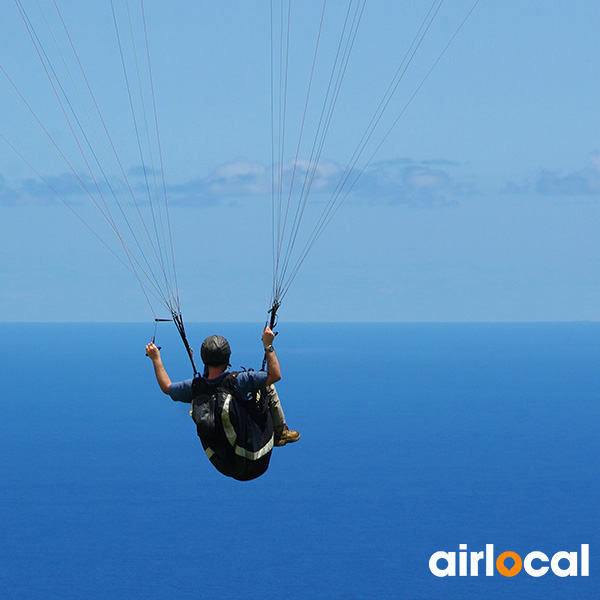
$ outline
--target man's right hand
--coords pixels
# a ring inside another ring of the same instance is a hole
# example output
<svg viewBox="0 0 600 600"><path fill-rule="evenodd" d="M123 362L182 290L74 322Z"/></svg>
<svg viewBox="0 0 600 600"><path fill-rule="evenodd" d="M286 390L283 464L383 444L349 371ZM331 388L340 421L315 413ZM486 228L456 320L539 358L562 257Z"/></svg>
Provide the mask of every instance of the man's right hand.
<svg viewBox="0 0 600 600"><path fill-rule="evenodd" d="M160 351L158 347L152 342L146 346L146 354L153 362L159 360L160 360Z"/></svg>

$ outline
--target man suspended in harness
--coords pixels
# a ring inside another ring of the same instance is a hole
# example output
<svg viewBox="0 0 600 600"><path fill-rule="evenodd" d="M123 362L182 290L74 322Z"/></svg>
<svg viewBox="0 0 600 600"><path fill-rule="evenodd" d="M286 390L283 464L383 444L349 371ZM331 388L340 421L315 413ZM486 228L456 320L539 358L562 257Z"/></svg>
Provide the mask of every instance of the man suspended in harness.
<svg viewBox="0 0 600 600"><path fill-rule="evenodd" d="M273 384L281 379L280 365L272 344L275 335L267 325L261 335L266 358L266 371L252 371L232 372L228 370L231 352L229 344L222 336L214 335L205 339L201 348L201 357L205 367L203 375L185 381L172 383L163 365L159 349L152 342L146 346L146 353L152 361L159 388L174 400L191 404L190 414L196 423L198 434L207 455L215 467L224 474L240 480L254 479L266 471L273 445L282 446L299 440L301 434L288 428L277 392Z"/></svg>

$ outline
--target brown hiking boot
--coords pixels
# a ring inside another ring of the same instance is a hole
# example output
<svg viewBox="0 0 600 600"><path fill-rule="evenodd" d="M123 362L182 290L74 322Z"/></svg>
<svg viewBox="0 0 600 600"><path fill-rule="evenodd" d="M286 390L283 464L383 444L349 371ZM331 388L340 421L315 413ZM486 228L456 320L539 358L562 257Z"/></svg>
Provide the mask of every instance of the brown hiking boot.
<svg viewBox="0 0 600 600"><path fill-rule="evenodd" d="M289 443L297 442L300 438L300 434L298 431L290 430L286 424L283 430L278 436L276 433L274 440L274 446L283 446Z"/></svg>

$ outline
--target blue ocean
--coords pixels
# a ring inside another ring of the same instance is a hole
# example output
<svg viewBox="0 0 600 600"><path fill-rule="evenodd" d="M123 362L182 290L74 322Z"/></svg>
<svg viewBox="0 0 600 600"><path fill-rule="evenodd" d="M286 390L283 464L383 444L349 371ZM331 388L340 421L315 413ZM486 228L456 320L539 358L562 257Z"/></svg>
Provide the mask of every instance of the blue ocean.
<svg viewBox="0 0 600 600"><path fill-rule="evenodd" d="M154 324L2 324L0 435L0 595L8 599L262 599L266 598L403 599L591 599L599 596L600 323L552 324L281 324L276 342L284 379L277 385L289 425L303 434L299 443L275 449L267 474L244 484L221 476L204 456L186 405L175 403L159 391L144 347L154 333ZM529 552L577 552L581 562L581 544L589 544L589 575L559 577L551 569L544 575L486 576L483 563L477 576L456 574L437 578L428 567L435 552L480 552L493 543L495 557L508 550L524 558ZM261 366L261 324L188 324L189 341L198 347L205 336L219 332L231 341L233 368ZM167 323L156 332L165 365L173 381L191 377L191 367L174 327Z"/></svg>

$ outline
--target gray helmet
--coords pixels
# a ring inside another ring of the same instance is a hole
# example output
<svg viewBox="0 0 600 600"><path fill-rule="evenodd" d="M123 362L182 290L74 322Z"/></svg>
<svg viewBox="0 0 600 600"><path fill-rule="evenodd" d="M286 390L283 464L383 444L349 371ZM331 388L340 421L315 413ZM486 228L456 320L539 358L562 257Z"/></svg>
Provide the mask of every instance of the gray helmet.
<svg viewBox="0 0 600 600"><path fill-rule="evenodd" d="M219 335L213 335L206 338L202 344L201 349L201 358L204 364L208 366L213 366L228 365L231 353L230 345L227 340L223 337Z"/></svg>

